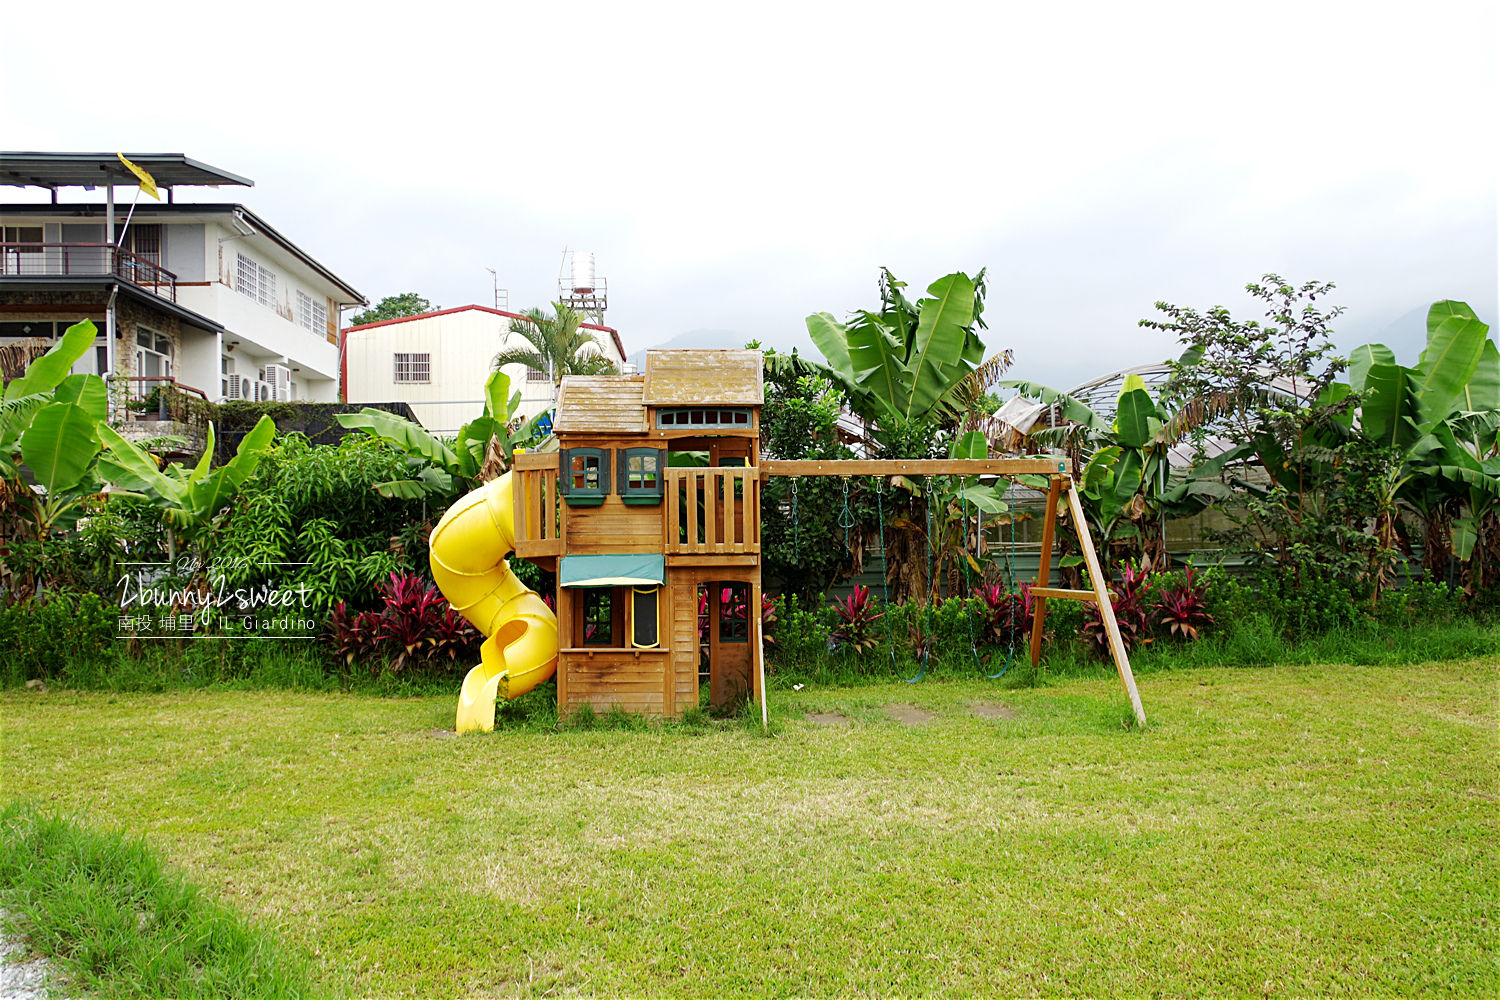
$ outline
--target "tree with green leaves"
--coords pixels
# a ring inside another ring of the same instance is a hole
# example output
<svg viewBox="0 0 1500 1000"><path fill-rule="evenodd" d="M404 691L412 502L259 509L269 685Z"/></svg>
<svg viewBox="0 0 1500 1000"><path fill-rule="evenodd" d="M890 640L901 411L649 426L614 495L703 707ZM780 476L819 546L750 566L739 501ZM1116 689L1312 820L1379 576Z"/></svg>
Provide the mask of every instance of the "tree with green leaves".
<svg viewBox="0 0 1500 1000"><path fill-rule="evenodd" d="M504 347L492 360L492 368L498 371L505 366L518 364L545 373L554 386L554 401L557 387L565 375L605 375L618 374L618 369L606 356L590 332L582 328L585 318L583 314L559 302L553 304L553 315L549 316L540 309L534 308L524 311L521 318L512 318L508 330L523 342Z"/></svg>
<svg viewBox="0 0 1500 1000"><path fill-rule="evenodd" d="M905 295L906 284L882 267L879 282L879 310L857 310L844 322L825 312L806 317L809 335L827 362L820 370L844 390L851 409L869 424L882 453L894 458L938 457L948 450L937 435L957 429L1011 362L1011 352L1004 351L987 358L979 331L986 328L982 317L986 287L984 269L973 277L957 271L932 282L925 296L913 301Z"/></svg>
<svg viewBox="0 0 1500 1000"><path fill-rule="evenodd" d="M357 429L392 443L409 457L406 478L379 483L374 488L383 496L406 499L434 498L450 502L499 472L502 454L506 462L512 457L514 448L536 435L536 418L513 430L513 416L520 402L521 392L510 393L510 378L498 369L486 380L484 411L478 418L465 424L451 443L434 436L416 422L370 406L354 414L336 414L336 419L346 428Z"/></svg>
<svg viewBox="0 0 1500 1000"><path fill-rule="evenodd" d="M806 317L809 335L826 360L823 364L791 356L768 359L768 368L788 367L800 374L817 373L839 387L853 412L863 419L873 440L875 454L884 458L938 458L959 446L959 432L969 428L991 385L1012 361L1007 350L986 358L982 339L985 278L983 269L972 277L959 271L939 278L915 301L906 296L907 284L882 267L878 284L880 304L877 310L855 310L844 322L825 312ZM935 584L927 575L928 552L938 542L926 529L928 496L923 484L897 476L885 488L888 492L885 553L897 600L930 596Z"/></svg>
<svg viewBox="0 0 1500 1000"><path fill-rule="evenodd" d="M1060 410L1065 422L1055 427L1035 427L1028 438L1039 447L1066 453L1079 471L1079 490L1092 532L1108 562L1133 560L1143 565L1163 566L1166 558L1160 543L1165 520L1197 513L1211 502L1229 497L1230 489L1214 479L1224 458L1216 456L1196 471L1171 468L1172 448L1219 407L1200 399L1173 412L1152 397L1143 379L1134 373L1124 378L1112 420L1077 398L1055 389L1019 379L1000 382L1001 386ZM1079 564L1082 557L1074 555L1063 560L1063 569Z"/></svg>
<svg viewBox="0 0 1500 1000"><path fill-rule="evenodd" d="M1380 344L1363 345L1352 352L1347 392L1360 399L1358 434L1392 456L1389 474L1381 480L1377 534L1389 548L1398 545L1402 505L1416 512L1425 523L1424 563L1431 574L1451 555L1466 566L1470 591L1489 583L1488 564L1500 554L1495 523L1500 500L1500 352L1488 335L1488 328L1464 302L1439 301L1429 309L1427 343L1415 367L1401 366L1390 349Z"/></svg>
<svg viewBox="0 0 1500 1000"><path fill-rule="evenodd" d="M409 292L385 297L373 308L354 314L350 318L349 325L356 326L388 320L418 315L437 310L441 306L434 306L425 298L413 292Z"/></svg>

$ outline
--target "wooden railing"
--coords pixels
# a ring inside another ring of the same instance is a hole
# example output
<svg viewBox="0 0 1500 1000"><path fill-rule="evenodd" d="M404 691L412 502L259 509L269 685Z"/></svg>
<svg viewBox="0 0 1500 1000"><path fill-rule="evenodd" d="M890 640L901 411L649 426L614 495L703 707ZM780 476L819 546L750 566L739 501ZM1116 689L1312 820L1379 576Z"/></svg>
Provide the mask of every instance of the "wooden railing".
<svg viewBox="0 0 1500 1000"><path fill-rule="evenodd" d="M760 550L760 498L758 472L755 468L667 468L665 478L664 552L668 555L704 554L758 554Z"/></svg>
<svg viewBox="0 0 1500 1000"><path fill-rule="evenodd" d="M559 534L558 485L559 453L517 454L513 467L515 554L523 558L558 556L562 555L562 541Z"/></svg>

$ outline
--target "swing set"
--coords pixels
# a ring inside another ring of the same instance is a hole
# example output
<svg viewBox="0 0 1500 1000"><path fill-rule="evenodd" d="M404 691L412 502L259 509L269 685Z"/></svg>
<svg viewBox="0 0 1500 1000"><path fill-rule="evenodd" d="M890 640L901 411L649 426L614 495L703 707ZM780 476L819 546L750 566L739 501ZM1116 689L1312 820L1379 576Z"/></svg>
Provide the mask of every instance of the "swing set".
<svg viewBox="0 0 1500 1000"><path fill-rule="evenodd" d="M845 530L846 544L855 519L849 504L849 479L874 476L879 535L885 547L885 483L891 476L926 476L927 561L926 580L934 592L935 509L939 495L934 477L998 476L1009 481L1020 475L1046 476L1048 481L1042 526L1041 551L1036 581L1029 589L1035 607L1028 645L1032 667L1039 664L1048 599L1092 602L1099 606L1111 654L1138 723L1145 725L1145 715L1110 600L1106 579L1092 542L1068 461L1059 457L1003 459L800 461L767 460L759 466L760 476L839 477L843 479L843 506L836 523ZM1077 533L1090 584L1089 589L1060 589L1049 586L1057 520L1061 503L1066 502ZM973 589L968 551L970 534L968 499L960 494L963 570L966 593ZM1015 571L1015 516L1012 510L1006 557L1006 580L1010 592L1020 597ZM1003 677L1016 659L1016 630L1012 628L1006 658L998 671L984 675L988 680ZM797 478L792 478L791 495L795 554L800 549ZM917 683L926 675L931 648L924 646L916 675L900 678L907 683ZM984 515L976 506L973 539L975 561L979 557ZM967 617L971 653L976 665L983 669L971 615ZM886 618L887 648L893 672L897 667L889 614ZM889 604L888 572L882 574L883 603ZM926 612L930 631L931 599Z"/></svg>

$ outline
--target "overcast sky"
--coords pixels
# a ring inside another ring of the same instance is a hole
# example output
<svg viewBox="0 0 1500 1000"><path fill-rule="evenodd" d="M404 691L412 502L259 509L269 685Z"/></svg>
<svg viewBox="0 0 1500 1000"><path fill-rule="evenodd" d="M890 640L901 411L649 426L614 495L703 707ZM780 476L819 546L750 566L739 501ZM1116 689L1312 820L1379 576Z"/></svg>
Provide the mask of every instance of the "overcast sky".
<svg viewBox="0 0 1500 1000"><path fill-rule="evenodd" d="M177 152L254 179L255 188L180 194L180 201L240 200L372 299L413 290L444 306L492 301L490 267L518 309L554 299L564 247L594 251L610 292L608 317L631 352L695 332L707 343L805 344L805 315L874 306L880 265L918 287L949 271L990 269L989 347L1016 349L1016 375L1066 387L1111 370L1176 354L1171 341L1136 326L1158 300L1254 313L1241 288L1267 271L1337 283L1342 347L1384 336L1409 364L1420 347L1424 307L1437 298L1462 298L1493 323L1497 297L1497 3L1016 4L1006 3L611 3L371 4L356 9L266 0L251 7L163 1L130 13L116 4L18 5L6 11L0 149Z"/></svg>

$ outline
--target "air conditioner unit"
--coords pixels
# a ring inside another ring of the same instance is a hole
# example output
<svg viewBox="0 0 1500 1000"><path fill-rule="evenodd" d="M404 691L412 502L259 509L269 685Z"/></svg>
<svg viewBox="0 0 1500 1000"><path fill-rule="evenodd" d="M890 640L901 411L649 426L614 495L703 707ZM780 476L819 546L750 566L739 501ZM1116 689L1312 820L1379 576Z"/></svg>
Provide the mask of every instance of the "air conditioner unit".
<svg viewBox="0 0 1500 1000"><path fill-rule="evenodd" d="M231 372L224 375L225 383L225 399L239 401L252 399L254 390L253 384L251 380L235 373Z"/></svg>
<svg viewBox="0 0 1500 1000"><path fill-rule="evenodd" d="M271 386L274 400L281 401L289 401L292 393L292 373L290 368L279 364L271 364L264 367L261 371L261 379Z"/></svg>
<svg viewBox="0 0 1500 1000"><path fill-rule="evenodd" d="M273 386L265 381L256 381L254 384L254 400L257 402L266 402L275 400Z"/></svg>

